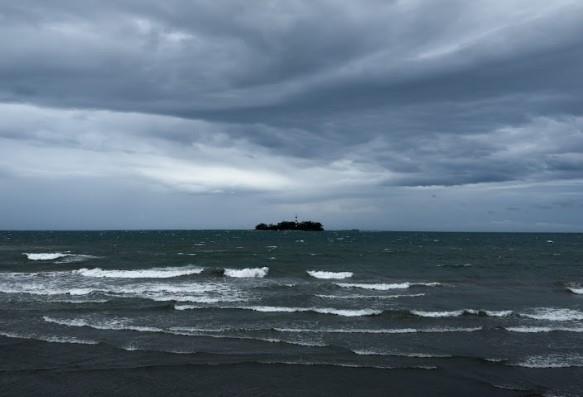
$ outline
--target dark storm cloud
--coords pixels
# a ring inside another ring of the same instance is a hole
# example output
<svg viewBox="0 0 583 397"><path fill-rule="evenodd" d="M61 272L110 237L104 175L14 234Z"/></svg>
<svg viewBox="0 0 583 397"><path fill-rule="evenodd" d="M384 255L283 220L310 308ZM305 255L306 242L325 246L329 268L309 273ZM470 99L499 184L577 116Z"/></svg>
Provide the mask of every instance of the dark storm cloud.
<svg viewBox="0 0 583 397"><path fill-rule="evenodd" d="M563 202L577 201L583 170L583 5L578 1L501 0L488 2L403 0L350 2L320 1L133 1L0 1L0 177L6 188L16 189L28 180L63 188L68 177L85 180L89 191L93 178L101 191L107 191L107 178L115 178L109 189L117 191L123 179L137 183L151 194L212 194L219 205L229 195L245 196L245 206L266 206L269 213L300 206L307 212L351 213L374 225L393 198L430 208L424 197L442 197L441 189L452 189L449 214L454 214L457 203L482 192L483 205L496 206L483 211L483 218L505 227L526 227L525 219L490 219L497 214L520 217L516 196L547 213L576 211L575 207L559 206L545 192L555 192ZM480 185L499 186L506 194L504 203L494 197L494 190L482 191ZM534 184L539 198L526 200L524 191ZM541 225L550 225L553 219L543 218Z"/></svg>

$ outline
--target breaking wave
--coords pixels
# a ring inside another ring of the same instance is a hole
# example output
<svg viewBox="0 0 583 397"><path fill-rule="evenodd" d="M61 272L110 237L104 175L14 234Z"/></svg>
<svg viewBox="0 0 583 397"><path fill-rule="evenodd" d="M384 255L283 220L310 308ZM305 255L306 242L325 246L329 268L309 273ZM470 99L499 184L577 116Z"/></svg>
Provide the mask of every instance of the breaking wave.
<svg viewBox="0 0 583 397"><path fill-rule="evenodd" d="M354 275L353 274L352 272L335 272L321 271L310 270L306 271L309 275L315 278L322 279L343 279L350 278Z"/></svg>
<svg viewBox="0 0 583 397"><path fill-rule="evenodd" d="M394 289L407 289L413 286L426 286L433 287L441 285L440 283L436 282L429 282L425 283L419 282L411 283L413 282L404 282L400 283L378 283L374 284L364 283L336 283L336 285L346 288L357 288L373 290L378 290L382 291Z"/></svg>
<svg viewBox="0 0 583 397"><path fill-rule="evenodd" d="M277 338L260 337L240 335L217 335L217 333L232 331L257 331L255 329L205 328L183 327L172 327L167 329L155 327L128 324L129 319L115 319L97 323L88 321L84 319L56 319L45 315L43 318L45 322L52 323L69 327L86 327L99 330L118 331L130 331L154 333L162 333L183 336L204 336L213 338L251 340L264 342L277 343L281 343L311 347L324 347L328 345L315 342L293 341L284 340ZM133 350L140 350L136 348L129 348Z"/></svg>
<svg viewBox="0 0 583 397"><path fill-rule="evenodd" d="M539 320L558 321L566 321L583 320L583 312L576 310L572 309L560 308L538 308L529 313L519 313L523 317Z"/></svg>
<svg viewBox="0 0 583 397"><path fill-rule="evenodd" d="M254 268L232 269L228 268L224 270L224 275L229 277L238 278L261 278L265 277L268 273L269 269L268 267L262 267L260 268Z"/></svg>
<svg viewBox="0 0 583 397"><path fill-rule="evenodd" d="M579 285L571 285L566 287L566 289L570 292L574 294L580 295L583 294L583 287Z"/></svg>
<svg viewBox="0 0 583 397"><path fill-rule="evenodd" d="M78 344L95 345L100 342L92 340L87 339L83 339L75 337L63 336L54 336L32 335L24 335L10 332L0 331L0 336L11 338L20 339L37 340L52 343L63 343Z"/></svg>
<svg viewBox="0 0 583 397"><path fill-rule="evenodd" d="M222 307L218 309L250 310L259 312L270 313L286 313L309 312L324 314L330 314L347 317L355 317L377 315L382 313L382 310L364 309L351 310L347 309L324 308L312 307L289 307L267 306L235 306L233 307ZM176 305L174 309L179 310L201 309L201 306L185 305Z"/></svg>
<svg viewBox="0 0 583 397"><path fill-rule="evenodd" d="M53 260L69 256L71 254L65 253L56 252L54 253L23 253L29 260L36 261L44 261Z"/></svg>
<svg viewBox="0 0 583 397"><path fill-rule="evenodd" d="M96 323L90 322L84 319L58 319L47 316L43 316L43 320L48 323L52 323L69 327L85 327L102 330L125 330L143 332L163 332L163 329L155 327L139 326L135 326L127 323L128 319L122 319L112 320L101 323Z"/></svg>
<svg viewBox="0 0 583 397"><path fill-rule="evenodd" d="M359 364L351 363L331 362L327 361L317 362L293 361L259 361L259 363L273 365L287 365L310 366L326 366L335 367L358 368L378 369L387 370L391 370L395 369L402 370L406 369L409 370L436 370L439 368L435 366L426 366L422 365L416 366L408 366L404 367L396 366L370 365Z"/></svg>
<svg viewBox="0 0 583 397"><path fill-rule="evenodd" d="M349 328L331 329L293 328L272 328L278 332L305 333L347 333L370 334L397 334L420 333L437 333L460 332L474 332L482 330L482 327L462 328L464 327L439 327L435 328L423 328L419 329L413 328L401 328L379 329L353 329Z"/></svg>
<svg viewBox="0 0 583 397"><path fill-rule="evenodd" d="M583 355L577 354L564 355L558 354L552 354L548 355L538 355L529 357L522 361L511 364L511 365L529 368L558 368L579 367L583 367Z"/></svg>
<svg viewBox="0 0 583 397"><path fill-rule="evenodd" d="M132 280L148 276L168 278L188 274L196 274L203 270L193 267L184 267L180 268L169 268L157 270L145 269L127 271L122 270L82 269L72 271L29 273L0 273L0 293L15 294L22 294L51 297L51 301L55 298L68 299L72 296L86 296L94 302L112 297L122 299L146 299L163 302L171 301L201 303L234 302L248 300L248 294L235 285L222 281L175 281L169 282L156 279L140 281ZM123 277L118 279L112 277Z"/></svg>
<svg viewBox="0 0 583 397"><path fill-rule="evenodd" d="M94 259L99 258L98 256L82 254L70 254L57 261L54 262L57 264L65 264L81 262L91 259Z"/></svg>
<svg viewBox="0 0 583 397"><path fill-rule="evenodd" d="M316 294L315 296L320 298L329 299L394 299L408 297L418 297L425 296L425 293L419 293L417 294L406 294L384 295L332 295Z"/></svg>
<svg viewBox="0 0 583 397"><path fill-rule="evenodd" d="M422 317L433 318L439 318L458 317L464 315L473 315L493 317L506 317L511 315L514 313L510 310L493 311L489 310L463 309L462 310L446 311L429 311L411 310L410 313L416 316Z"/></svg>
<svg viewBox="0 0 583 397"><path fill-rule="evenodd" d="M517 326L515 327L505 327L504 329L511 332L528 333L538 333L559 332L579 332L577 333L583 332L583 327L551 327L529 326Z"/></svg>
<svg viewBox="0 0 583 397"><path fill-rule="evenodd" d="M410 352L380 352L372 350L352 350L355 354L359 355L372 356L393 356L400 357L423 358L451 358L455 356L445 354L420 353L413 352L409 353Z"/></svg>
<svg viewBox="0 0 583 397"><path fill-rule="evenodd" d="M187 267L165 267L145 269L127 270L109 270L98 268L89 269L85 268L74 270L72 273L87 277L102 278L128 278L132 279L151 278L159 279L170 278L188 275L199 274L204 270L203 268L186 266Z"/></svg>

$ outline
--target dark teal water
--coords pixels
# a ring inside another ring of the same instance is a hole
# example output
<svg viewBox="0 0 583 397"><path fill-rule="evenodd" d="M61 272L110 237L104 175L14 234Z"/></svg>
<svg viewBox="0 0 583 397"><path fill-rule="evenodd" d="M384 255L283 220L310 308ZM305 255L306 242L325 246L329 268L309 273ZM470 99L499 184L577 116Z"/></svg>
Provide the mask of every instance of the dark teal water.
<svg viewBox="0 0 583 397"><path fill-rule="evenodd" d="M0 232L0 385L7 395L30 395L44 387L58 395L94 392L132 394L259 395L336 394L361 395L451 395L582 395L583 385L583 234L512 234L360 232L134 231L130 232Z"/></svg>

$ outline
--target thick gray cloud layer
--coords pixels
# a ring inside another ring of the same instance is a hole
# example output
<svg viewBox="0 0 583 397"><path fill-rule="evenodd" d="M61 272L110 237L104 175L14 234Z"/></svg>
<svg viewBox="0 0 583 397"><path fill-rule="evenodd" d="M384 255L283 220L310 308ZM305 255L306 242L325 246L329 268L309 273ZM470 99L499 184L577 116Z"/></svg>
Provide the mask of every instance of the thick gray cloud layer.
<svg viewBox="0 0 583 397"><path fill-rule="evenodd" d="M328 0L292 1L122 1L0 1L0 228L61 228L250 227L258 220L273 221L296 214L321 220L335 228L583 231L583 3L576 0L425 1L419 0L342 2Z"/></svg>

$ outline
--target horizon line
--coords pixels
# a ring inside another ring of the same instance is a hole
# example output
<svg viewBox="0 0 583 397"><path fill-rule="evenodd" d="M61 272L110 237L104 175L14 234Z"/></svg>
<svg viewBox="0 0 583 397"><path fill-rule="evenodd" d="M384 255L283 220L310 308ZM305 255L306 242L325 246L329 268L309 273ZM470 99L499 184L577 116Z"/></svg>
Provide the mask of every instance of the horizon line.
<svg viewBox="0 0 583 397"><path fill-rule="evenodd" d="M147 232L178 231L182 232L195 231L249 231L261 233L278 232L302 232L311 233L314 231L288 230L275 231L269 230L264 231L251 228L203 228L199 229L189 228L132 228L78 229L42 229L0 229L0 233L13 232L86 232ZM510 233L533 234L583 234L583 230L579 231L533 231L515 230L511 231L497 230L439 230L431 229L409 230L387 229L371 229L349 228L342 228L338 229L326 229L322 232L350 232L393 233L488 233L495 234Z"/></svg>

